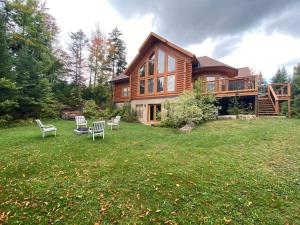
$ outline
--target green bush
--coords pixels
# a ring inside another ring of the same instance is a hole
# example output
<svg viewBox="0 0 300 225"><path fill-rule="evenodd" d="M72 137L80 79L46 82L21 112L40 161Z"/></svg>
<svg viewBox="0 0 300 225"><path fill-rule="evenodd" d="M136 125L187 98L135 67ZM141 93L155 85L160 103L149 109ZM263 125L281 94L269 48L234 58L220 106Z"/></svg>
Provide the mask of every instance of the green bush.
<svg viewBox="0 0 300 225"><path fill-rule="evenodd" d="M294 117L299 118L300 118L300 94L298 94L298 95L294 97L292 107L292 113Z"/></svg>
<svg viewBox="0 0 300 225"><path fill-rule="evenodd" d="M96 104L94 100L88 100L84 102L83 113L83 114L85 117L90 118L99 116L99 112Z"/></svg>
<svg viewBox="0 0 300 225"><path fill-rule="evenodd" d="M178 97L179 98L172 103L167 101L164 105L163 120L161 124L162 126L173 127L181 127L185 125L190 123L199 124L205 121L216 119L218 112L218 108L214 104L214 98L210 96L203 96L195 91L184 92L184 93Z"/></svg>
<svg viewBox="0 0 300 225"><path fill-rule="evenodd" d="M227 111L228 114L233 115L239 115L250 114L254 114L254 110L253 109L252 104L250 104L248 105L243 102L239 101L239 99L238 97L234 97L230 100L229 105Z"/></svg>
<svg viewBox="0 0 300 225"><path fill-rule="evenodd" d="M132 109L131 106L130 102L126 102L128 103L124 103L122 107L119 109L120 111L119 110L119 115L121 116L124 121L129 122L136 122L137 120L137 115L135 111L135 110ZM118 109L117 112L118 113Z"/></svg>

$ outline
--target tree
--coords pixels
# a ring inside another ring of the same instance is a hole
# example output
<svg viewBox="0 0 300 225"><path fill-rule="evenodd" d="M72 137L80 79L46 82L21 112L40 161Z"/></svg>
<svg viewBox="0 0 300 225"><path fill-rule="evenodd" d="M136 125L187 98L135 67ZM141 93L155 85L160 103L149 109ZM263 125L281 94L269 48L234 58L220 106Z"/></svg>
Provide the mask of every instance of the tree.
<svg viewBox="0 0 300 225"><path fill-rule="evenodd" d="M9 47L7 41L8 41L7 32L6 21L4 13L4 10L0 8L0 78L3 77L8 78L6 79L11 79L12 77L11 78L12 70L11 72L12 67L11 60L12 58L10 54L9 53Z"/></svg>
<svg viewBox="0 0 300 225"><path fill-rule="evenodd" d="M300 94L300 63L298 63L294 68L292 82L293 95L295 96Z"/></svg>
<svg viewBox="0 0 300 225"><path fill-rule="evenodd" d="M288 82L289 78L289 75L284 66L280 69L279 67L276 73L272 78L272 80L271 78L272 83L283 83Z"/></svg>
<svg viewBox="0 0 300 225"><path fill-rule="evenodd" d="M258 89L260 93L266 93L267 91L267 82L265 78L263 76L261 71L260 70L258 77Z"/></svg>
<svg viewBox="0 0 300 225"><path fill-rule="evenodd" d="M57 59L53 51L53 46L57 32L55 21L47 12L46 5L37 0L14 0L6 2L5 10L7 18L9 41L9 48L13 57L13 71L15 75L13 81L16 86L17 92L17 96L16 101L19 107L15 109L13 114L14 118L36 117L50 113L53 115L53 111L57 105L55 99L50 81L53 82L56 78L56 66L54 66Z"/></svg>
<svg viewBox="0 0 300 225"><path fill-rule="evenodd" d="M69 49L71 53L72 58L71 61L71 72L74 84L77 86L79 86L83 85L84 80L83 76L84 62L84 57L83 52L87 46L88 40L85 34L82 30L80 30L74 33L72 31L70 35L71 41L71 45L70 43Z"/></svg>
<svg viewBox="0 0 300 225"><path fill-rule="evenodd" d="M94 74L93 83L94 88L95 88L98 78L102 73L104 65L104 61L106 52L106 43L105 36L98 26L97 26L95 31L92 35L91 42L89 48L89 59L90 75ZM92 80L90 76L90 79L90 85L92 81Z"/></svg>
<svg viewBox="0 0 300 225"><path fill-rule="evenodd" d="M106 69L112 73L112 77L116 77L114 76L119 75L125 70L127 64L126 59L126 47L125 42L119 37L123 35L120 30L117 27L113 29L111 33L109 33L108 44L107 69L106 67Z"/></svg>

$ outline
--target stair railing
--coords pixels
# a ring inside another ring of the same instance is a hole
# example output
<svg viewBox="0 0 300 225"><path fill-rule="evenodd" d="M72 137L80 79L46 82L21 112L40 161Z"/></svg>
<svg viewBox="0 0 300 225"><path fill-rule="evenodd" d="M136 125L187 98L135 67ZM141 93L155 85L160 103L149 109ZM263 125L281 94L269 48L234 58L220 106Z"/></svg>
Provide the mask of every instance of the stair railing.
<svg viewBox="0 0 300 225"><path fill-rule="evenodd" d="M278 115L279 111L279 99L271 84L269 84L268 87L268 95L270 96L273 106L275 110L275 114L276 112Z"/></svg>

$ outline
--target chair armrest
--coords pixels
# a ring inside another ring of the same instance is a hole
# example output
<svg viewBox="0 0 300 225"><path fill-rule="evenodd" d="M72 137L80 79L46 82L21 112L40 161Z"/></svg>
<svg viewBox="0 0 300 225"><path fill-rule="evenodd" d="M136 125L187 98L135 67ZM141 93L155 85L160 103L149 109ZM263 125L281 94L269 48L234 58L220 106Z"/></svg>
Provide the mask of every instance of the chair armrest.
<svg viewBox="0 0 300 225"><path fill-rule="evenodd" d="M44 125L43 128L47 128L56 127L54 125L50 124L46 125Z"/></svg>

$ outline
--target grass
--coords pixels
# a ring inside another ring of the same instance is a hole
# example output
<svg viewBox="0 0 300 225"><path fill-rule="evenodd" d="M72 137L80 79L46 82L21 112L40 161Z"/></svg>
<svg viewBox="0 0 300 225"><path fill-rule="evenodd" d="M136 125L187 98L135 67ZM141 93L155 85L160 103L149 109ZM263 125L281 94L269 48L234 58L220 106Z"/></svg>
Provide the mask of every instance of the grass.
<svg viewBox="0 0 300 225"><path fill-rule="evenodd" d="M255 121L218 121L206 123L189 134L181 134L171 129L145 126L140 124L122 123L119 130L107 131L104 141L99 138L94 142L86 136L77 136L72 133L74 121L47 121L58 127L58 136L41 139L39 131L35 124L0 130L0 223L9 224L114 224L248 224L300 224L300 120L274 119L262 119Z"/></svg>

